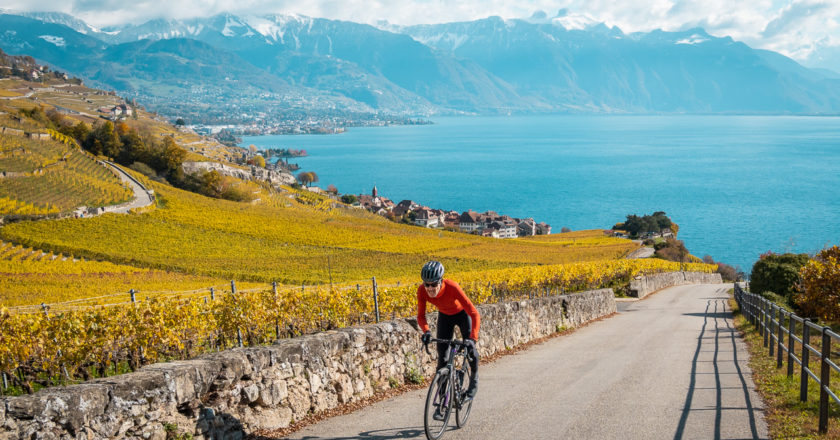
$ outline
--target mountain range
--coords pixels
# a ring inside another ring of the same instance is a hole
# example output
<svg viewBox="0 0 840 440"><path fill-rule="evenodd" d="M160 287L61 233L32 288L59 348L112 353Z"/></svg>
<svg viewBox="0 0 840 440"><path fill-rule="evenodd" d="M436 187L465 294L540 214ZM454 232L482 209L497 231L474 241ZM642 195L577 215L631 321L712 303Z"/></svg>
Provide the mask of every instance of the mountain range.
<svg viewBox="0 0 840 440"><path fill-rule="evenodd" d="M570 26L561 13L556 18L538 14L528 19L505 19L493 17L467 22L411 26L371 25L293 15L243 17L227 14L184 20L154 20L138 25L97 29L74 17L59 13L0 14L0 48L10 54L29 54L44 63L143 102L176 111L179 105L192 105L204 109L254 113L289 110L417 115L444 114L497 114L544 112L646 113L840 114L840 75L832 71L806 68L778 53L755 49L727 37L715 37L698 28L677 32L656 31L626 34L617 28L598 23Z"/></svg>

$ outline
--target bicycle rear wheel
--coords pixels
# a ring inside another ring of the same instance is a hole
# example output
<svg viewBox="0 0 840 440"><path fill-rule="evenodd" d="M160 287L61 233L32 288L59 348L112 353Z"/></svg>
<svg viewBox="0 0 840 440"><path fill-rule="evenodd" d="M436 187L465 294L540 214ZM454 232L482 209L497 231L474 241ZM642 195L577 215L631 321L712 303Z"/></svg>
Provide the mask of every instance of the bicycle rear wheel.
<svg viewBox="0 0 840 440"><path fill-rule="evenodd" d="M442 437L446 429L451 413L453 407L454 391L449 375L449 369L441 369L435 375L430 385L426 401L424 415L424 427L427 438L431 440L436 440ZM436 412L440 421L435 418Z"/></svg>
<svg viewBox="0 0 840 440"><path fill-rule="evenodd" d="M458 371L460 392L457 393L462 400L456 408L456 423L458 428L464 427L468 421L471 410L471 407L473 403L473 399L468 399L466 396L466 391L472 379L471 372L465 363Z"/></svg>

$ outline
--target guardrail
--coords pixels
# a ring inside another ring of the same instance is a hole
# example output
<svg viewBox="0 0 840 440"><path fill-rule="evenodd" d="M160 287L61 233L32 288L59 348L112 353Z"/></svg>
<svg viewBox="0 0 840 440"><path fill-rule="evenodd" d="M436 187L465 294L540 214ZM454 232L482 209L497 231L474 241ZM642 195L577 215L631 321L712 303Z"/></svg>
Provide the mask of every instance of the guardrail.
<svg viewBox="0 0 840 440"><path fill-rule="evenodd" d="M809 319L798 316L773 303L762 296L745 291L739 284L735 283L735 298L742 312L757 329L763 338L763 345L768 348L769 357L776 357L777 368L782 368L787 358L787 377L793 377L795 364L800 366L800 401L807 402L809 380L813 380L820 387L819 410L819 433L827 433L830 399L840 406L840 399L830 388L830 378L832 370L840 374L840 368L831 358L832 340L840 340L840 336L829 327L816 324ZM818 377L810 367L812 354L819 358L820 368ZM812 330L820 335L818 345L811 343ZM800 356L797 358L795 342L800 345ZM797 327L802 330L797 333Z"/></svg>

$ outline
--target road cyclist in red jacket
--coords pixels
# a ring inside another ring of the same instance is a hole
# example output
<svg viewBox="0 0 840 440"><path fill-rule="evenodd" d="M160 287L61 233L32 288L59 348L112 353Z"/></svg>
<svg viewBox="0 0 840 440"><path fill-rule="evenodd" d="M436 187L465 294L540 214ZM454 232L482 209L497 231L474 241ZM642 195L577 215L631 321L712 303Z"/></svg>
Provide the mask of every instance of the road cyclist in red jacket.
<svg viewBox="0 0 840 440"><path fill-rule="evenodd" d="M453 338L455 326L459 328L462 336L467 344L470 355L470 367L472 379L467 390L467 396L472 399L477 391L479 358L476 343L478 338L480 323L480 316L476 308L456 282L448 279L443 279L444 267L439 261L429 261L422 267L421 276L423 283L417 288L417 297L418 303L417 318L420 329L424 332L421 339L424 344L428 344L432 338L429 326L426 319L426 306L427 302L436 306L439 311L437 323L436 338L448 340ZM446 365L447 344L437 343L438 354L437 370Z"/></svg>

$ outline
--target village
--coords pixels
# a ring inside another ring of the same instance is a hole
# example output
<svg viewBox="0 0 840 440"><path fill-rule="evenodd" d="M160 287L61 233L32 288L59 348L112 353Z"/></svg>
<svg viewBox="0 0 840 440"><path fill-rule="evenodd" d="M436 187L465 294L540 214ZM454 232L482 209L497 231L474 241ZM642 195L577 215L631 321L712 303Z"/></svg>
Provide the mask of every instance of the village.
<svg viewBox="0 0 840 440"><path fill-rule="evenodd" d="M437 228L495 238L513 238L538 235L547 235L551 233L551 226L543 222L537 222L532 218L521 219L499 214L493 211L489 211L481 213L469 210L462 213L432 208L420 204L411 200L403 200L398 203L380 195L375 185L370 194L362 194L354 196L355 200L351 205L388 218L394 221L409 223L417 226L429 228Z"/></svg>

